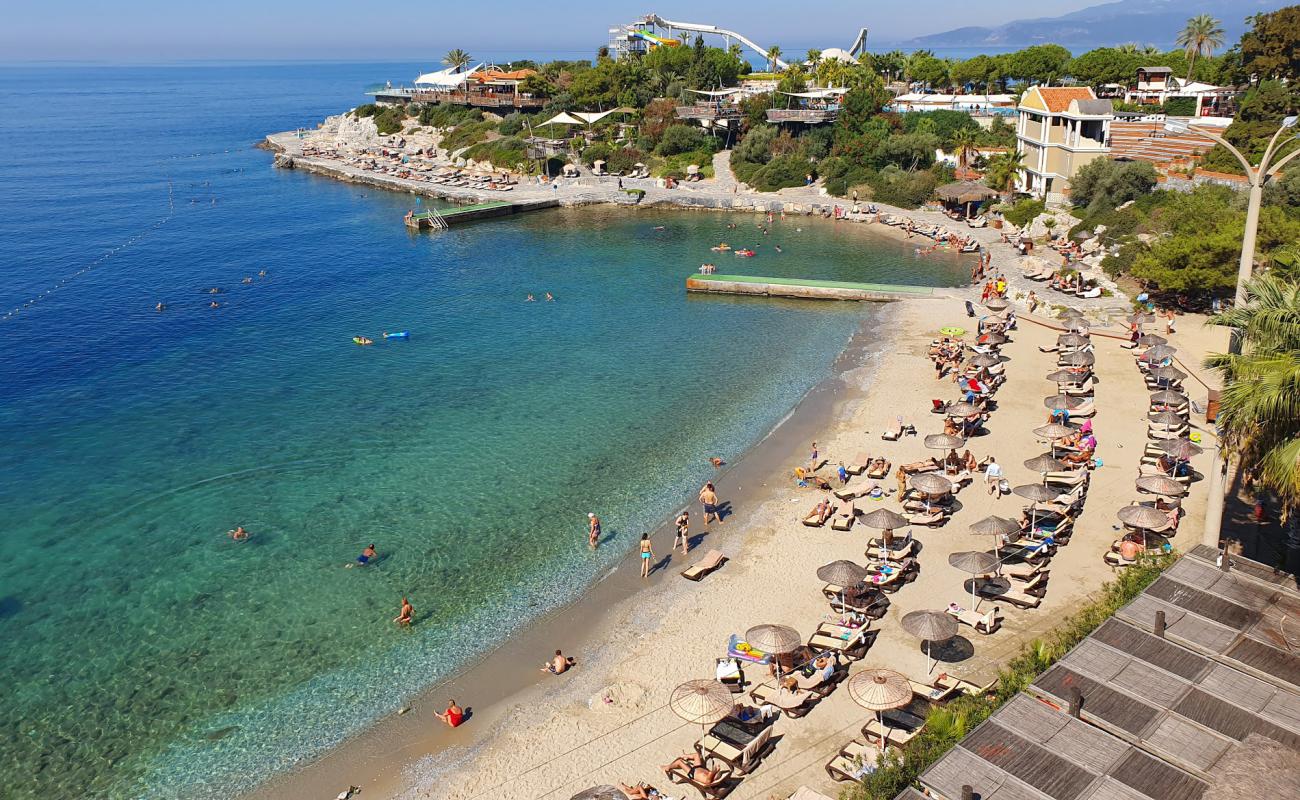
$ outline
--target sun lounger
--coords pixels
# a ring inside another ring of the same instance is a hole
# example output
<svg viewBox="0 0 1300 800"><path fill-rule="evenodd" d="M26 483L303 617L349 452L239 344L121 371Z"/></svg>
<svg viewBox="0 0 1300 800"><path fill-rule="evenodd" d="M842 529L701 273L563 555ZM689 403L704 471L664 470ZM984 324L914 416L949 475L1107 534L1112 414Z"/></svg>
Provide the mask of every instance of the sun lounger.
<svg viewBox="0 0 1300 800"><path fill-rule="evenodd" d="M944 702L955 696L959 692L954 688L923 684L909 679L912 688L913 694L925 699L928 703L935 704Z"/></svg>
<svg viewBox="0 0 1300 800"><path fill-rule="evenodd" d="M1000 573L1004 576L1023 580L1027 580L1045 569L1042 563L1032 563L1020 562L1018 563L1003 563L1000 567Z"/></svg>
<svg viewBox="0 0 1300 800"><path fill-rule="evenodd" d="M696 750L703 758L715 758L730 766L735 774L746 774L755 768L769 747L772 728L769 724L745 747L740 748L711 734L707 734L694 745Z"/></svg>
<svg viewBox="0 0 1300 800"><path fill-rule="evenodd" d="M987 635L996 632L1000 627L1003 617L999 609L995 606L987 612L982 614L959 606L955 608L950 604L947 613L957 619L959 623L970 626L980 633Z"/></svg>
<svg viewBox="0 0 1300 800"><path fill-rule="evenodd" d="M803 525L811 527L821 527L825 522L833 517L838 507L834 505L831 505L828 512L824 518L821 513L815 508L801 520Z"/></svg>
<svg viewBox="0 0 1300 800"><path fill-rule="evenodd" d="M857 511L851 502L840 508L843 509L833 517L831 523L831 529L839 531L850 531L856 519Z"/></svg>
<svg viewBox="0 0 1300 800"><path fill-rule="evenodd" d="M914 512L906 514L908 520L911 525L919 525L929 527L939 527L946 523L949 515L943 508L936 506L929 512Z"/></svg>
<svg viewBox="0 0 1300 800"><path fill-rule="evenodd" d="M686 579L697 582L720 567L728 558L717 550L710 550L703 558L680 573Z"/></svg>
<svg viewBox="0 0 1300 800"><path fill-rule="evenodd" d="M988 694L999 682L996 678L983 685L978 685L960 678L942 672L935 680L935 686L950 687L955 688L958 692L972 696L980 696Z"/></svg>
<svg viewBox="0 0 1300 800"><path fill-rule="evenodd" d="M841 600L841 592L826 591L833 588L839 588L832 584L826 584L823 590L834 612L849 614L860 614L871 619L878 619L884 615L889 605L889 600L877 591L865 591L857 594L849 593L844 593Z"/></svg>
<svg viewBox="0 0 1300 800"><path fill-rule="evenodd" d="M896 441L901 438L904 426L900 420L883 431L880 438L887 441Z"/></svg>
<svg viewBox="0 0 1300 800"><path fill-rule="evenodd" d="M782 687L775 687L769 684L760 684L750 691L750 697L757 703L761 705L769 705L781 710L789 717L796 718L804 716L820 697L812 691L801 689L789 690Z"/></svg>
<svg viewBox="0 0 1300 800"><path fill-rule="evenodd" d="M899 747L903 747L918 735L924 728L924 720L919 717L907 713L893 712L884 719L883 724L880 717L873 716L862 728L863 735L869 742L878 741L883 737L887 744Z"/></svg>
<svg viewBox="0 0 1300 800"><path fill-rule="evenodd" d="M942 463L937 461L933 458L904 465L900 468L907 474L914 474L924 472L938 471L943 468Z"/></svg>
<svg viewBox="0 0 1300 800"><path fill-rule="evenodd" d="M881 561L899 561L909 558L916 552L916 542L910 533L905 536L895 536L891 547L885 549L883 539L873 538L868 542L867 557Z"/></svg>
<svg viewBox="0 0 1300 800"><path fill-rule="evenodd" d="M867 469L867 476L872 479L877 480L883 479L889 476L892 464L889 460L883 459L875 459Z"/></svg>
<svg viewBox="0 0 1300 800"><path fill-rule="evenodd" d="M702 797L711 800L719 800L727 795L734 787L737 782L733 780L732 768L728 766L723 766L717 770L712 782L705 784L693 778L693 770L685 769L678 767L668 771L667 776L672 783L680 785L688 785L696 789Z"/></svg>
<svg viewBox="0 0 1300 800"><path fill-rule="evenodd" d="M823 621L809 638L807 645L813 652L836 654L846 659L855 661L863 658L878 634L871 630L868 623L856 628L848 627ZM886 599L885 606L889 605Z"/></svg>
<svg viewBox="0 0 1300 800"><path fill-rule="evenodd" d="M832 758L825 766L826 773L833 779L840 782L859 781L866 775L874 771L880 752L877 746L855 739L842 747L837 755Z"/></svg>
<svg viewBox="0 0 1300 800"><path fill-rule="evenodd" d="M1022 608L1035 608L1040 604L1042 599L1041 595L1045 590L1045 577L1040 574L1030 581L1024 584L1009 580L998 582L983 581L977 583L976 591L980 596L999 601L1007 602Z"/></svg>
<svg viewBox="0 0 1300 800"><path fill-rule="evenodd" d="M853 459L845 463L845 468L847 472L853 475L861 475L870 467L871 459L867 453L860 453Z"/></svg>

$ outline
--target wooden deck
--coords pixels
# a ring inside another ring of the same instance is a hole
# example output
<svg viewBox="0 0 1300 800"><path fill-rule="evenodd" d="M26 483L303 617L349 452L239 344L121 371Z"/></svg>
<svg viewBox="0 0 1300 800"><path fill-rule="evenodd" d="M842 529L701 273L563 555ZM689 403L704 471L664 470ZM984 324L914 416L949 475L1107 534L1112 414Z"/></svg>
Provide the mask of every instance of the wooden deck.
<svg viewBox="0 0 1300 800"><path fill-rule="evenodd" d="M1262 565L1234 557L1230 571L1215 566L1216 551L1200 545L1177 562L1135 600L1102 625L1030 686L1029 691L1011 700L920 775L920 783L933 797L957 800L965 784L986 800L1195 800L1223 787L1223 775L1240 773L1240 767L1265 741L1288 755L1282 760L1300 764L1300 659L1287 642L1286 623L1300 613L1300 592L1293 577L1280 575ZM1084 698L1078 719L1066 712L1076 689ZM1155 611L1164 611L1166 626L1163 637L1155 631Z"/></svg>

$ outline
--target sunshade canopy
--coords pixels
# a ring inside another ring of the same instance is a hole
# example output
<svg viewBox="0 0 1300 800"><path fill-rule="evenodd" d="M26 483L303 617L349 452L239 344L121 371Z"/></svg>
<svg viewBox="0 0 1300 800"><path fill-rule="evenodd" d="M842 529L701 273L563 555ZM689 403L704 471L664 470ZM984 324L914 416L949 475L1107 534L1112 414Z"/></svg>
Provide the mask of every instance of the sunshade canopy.
<svg viewBox="0 0 1300 800"><path fill-rule="evenodd" d="M701 679L688 681L676 687L670 695L669 705L675 714L687 722L704 725L718 722L730 715L736 704L735 697L727 686L716 680Z"/></svg>
<svg viewBox="0 0 1300 800"><path fill-rule="evenodd" d="M911 612L903 616L901 620L901 625L905 631L918 638L925 641L946 641L956 635L958 621L944 611L921 610Z"/></svg>
<svg viewBox="0 0 1300 800"><path fill-rule="evenodd" d="M982 183L975 181L958 181L938 187L935 191L936 195L942 200L959 203L977 202L997 197L998 193Z"/></svg>
<svg viewBox="0 0 1300 800"><path fill-rule="evenodd" d="M939 450L952 449L956 449L964 446L966 442L965 438L942 433L925 436L924 442L925 448Z"/></svg>
<svg viewBox="0 0 1300 800"><path fill-rule="evenodd" d="M950 554L948 560L951 566L973 575L986 574L995 571L1000 560L991 553L980 551L965 551Z"/></svg>
<svg viewBox="0 0 1300 800"><path fill-rule="evenodd" d="M968 530L973 535L1000 535L1009 534L1020 530L1020 524L1009 519L991 515L970 526Z"/></svg>
<svg viewBox="0 0 1300 800"><path fill-rule="evenodd" d="M943 494L950 493L953 488L953 483L943 476L930 472L913 475L908 482L912 487L927 494Z"/></svg>
<svg viewBox="0 0 1300 800"><path fill-rule="evenodd" d="M746 633L746 642L756 649L773 654L782 654L792 652L800 646L802 641L798 631L788 626L776 624L763 624L750 628Z"/></svg>
<svg viewBox="0 0 1300 800"><path fill-rule="evenodd" d="M1048 487L1040 483L1036 483L1017 486L1013 488L1013 492L1018 495L1034 502L1044 502L1053 499L1060 494L1059 489Z"/></svg>
<svg viewBox="0 0 1300 800"><path fill-rule="evenodd" d="M891 710L908 704L912 698L911 684L907 677L893 670L883 669L866 669L851 676L847 682L847 688L851 698L860 706L868 710L877 711Z"/></svg>
<svg viewBox="0 0 1300 800"><path fill-rule="evenodd" d="M864 580L868 573L865 568L851 561L843 560L838 560L817 568L816 575L820 580L841 586L853 586Z"/></svg>
<svg viewBox="0 0 1300 800"><path fill-rule="evenodd" d="M889 509L881 508L864 515L859 522L868 527L885 530L892 530L908 526L909 522L906 518Z"/></svg>
<svg viewBox="0 0 1300 800"><path fill-rule="evenodd" d="M1118 510L1117 517L1124 523L1140 529L1160 529L1166 527L1169 523L1169 518L1165 513L1149 506L1137 505L1129 505Z"/></svg>

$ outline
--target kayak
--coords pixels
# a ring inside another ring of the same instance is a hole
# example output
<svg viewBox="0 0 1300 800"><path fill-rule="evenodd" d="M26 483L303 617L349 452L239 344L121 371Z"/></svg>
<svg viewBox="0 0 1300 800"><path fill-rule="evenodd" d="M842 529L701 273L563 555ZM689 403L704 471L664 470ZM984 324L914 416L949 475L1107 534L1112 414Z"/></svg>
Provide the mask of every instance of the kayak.
<svg viewBox="0 0 1300 800"><path fill-rule="evenodd" d="M385 339L405 339L409 338L409 331L398 331L400 332L388 333L384 333L383 335Z"/></svg>

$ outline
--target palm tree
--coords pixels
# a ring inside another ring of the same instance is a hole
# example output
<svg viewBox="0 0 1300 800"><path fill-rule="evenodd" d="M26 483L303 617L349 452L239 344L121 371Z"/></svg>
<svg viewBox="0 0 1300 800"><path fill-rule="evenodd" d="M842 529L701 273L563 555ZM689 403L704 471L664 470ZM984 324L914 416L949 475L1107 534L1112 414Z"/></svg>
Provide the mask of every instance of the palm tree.
<svg viewBox="0 0 1300 800"><path fill-rule="evenodd" d="M777 64L782 54L781 47L774 45L767 50L767 57L769 65L769 71L774 72L777 70Z"/></svg>
<svg viewBox="0 0 1300 800"><path fill-rule="evenodd" d="M1191 81L1196 58L1200 55L1210 56L1214 50L1224 45L1224 30L1221 26L1220 21L1207 14L1200 14L1188 20L1185 27L1177 36L1176 43L1183 48L1188 58L1187 82Z"/></svg>
<svg viewBox="0 0 1300 800"><path fill-rule="evenodd" d="M459 71L469 64L473 59L468 53L461 49L457 48L450 51L442 58L442 63L450 67L455 71Z"/></svg>
<svg viewBox="0 0 1300 800"><path fill-rule="evenodd" d="M821 49L811 48L806 52L806 59L808 67L811 72L815 73L822 57L822 53Z"/></svg>
<svg viewBox="0 0 1300 800"><path fill-rule="evenodd" d="M1247 303L1212 316L1207 323L1232 329L1242 342L1241 354L1214 354L1206 359L1206 366L1219 371L1225 381L1217 423L1220 430L1220 444L1264 487L1274 492L1289 511L1300 507L1300 284L1266 273L1253 278L1247 286Z"/></svg>
<svg viewBox="0 0 1300 800"><path fill-rule="evenodd" d="M1003 195L1009 194L1018 176L1024 156L1023 151L1015 150L993 154L989 159L984 180L988 186Z"/></svg>
<svg viewBox="0 0 1300 800"><path fill-rule="evenodd" d="M737 43L732 43L728 48L728 53L733 57L737 59L741 59L743 55L743 49L741 45Z"/></svg>
<svg viewBox="0 0 1300 800"><path fill-rule="evenodd" d="M951 146L958 160L959 168L964 171L968 168L971 155L977 154L977 137L973 129L967 128L961 128L954 133L951 140Z"/></svg>

